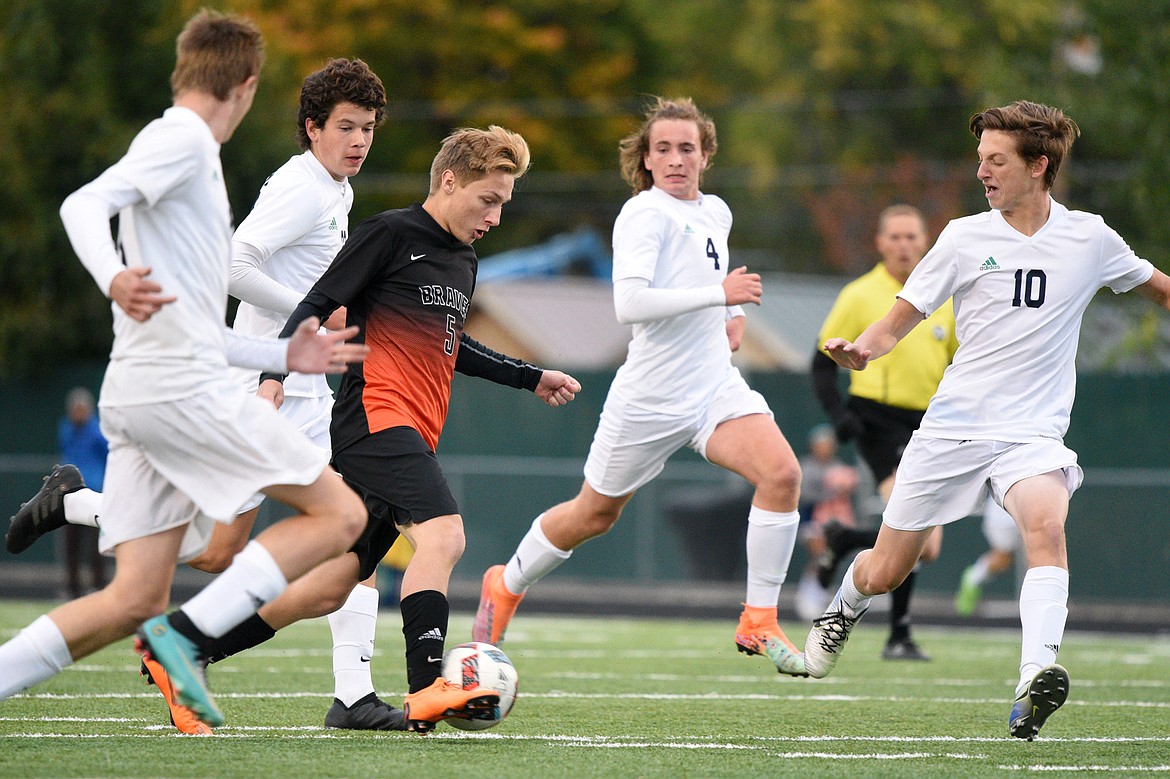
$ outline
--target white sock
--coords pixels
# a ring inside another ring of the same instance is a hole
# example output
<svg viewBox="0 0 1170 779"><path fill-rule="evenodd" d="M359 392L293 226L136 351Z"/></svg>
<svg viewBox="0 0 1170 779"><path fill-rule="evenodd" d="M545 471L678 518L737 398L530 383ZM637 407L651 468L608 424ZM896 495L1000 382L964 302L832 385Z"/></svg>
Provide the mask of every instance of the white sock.
<svg viewBox="0 0 1170 779"><path fill-rule="evenodd" d="M798 534L799 515L797 511L785 512L768 511L752 505L749 512L746 546L747 562L747 587L745 605L757 607L775 607L786 575Z"/></svg>
<svg viewBox="0 0 1170 779"><path fill-rule="evenodd" d="M333 639L333 669L335 680L335 697L348 707L374 691L371 672L371 666L379 600L378 589L359 584L353 590L342 607L328 616Z"/></svg>
<svg viewBox="0 0 1170 779"><path fill-rule="evenodd" d="M1017 696L1026 688L1041 668L1055 662L1063 635L1068 611L1069 573L1065 570L1055 566L1043 566L1029 569L1023 580L1020 597L1020 614L1022 629L1020 672L1020 684L1016 690Z"/></svg>
<svg viewBox="0 0 1170 779"><path fill-rule="evenodd" d="M63 636L53 621L47 616L41 616L7 642L0 646L0 668L5 669L0 679L0 700L8 698L54 676L74 662Z"/></svg>
<svg viewBox="0 0 1170 779"><path fill-rule="evenodd" d="M254 540L248 543L242 551L235 556L230 566L194 597L180 608L201 632L212 638L220 637L258 611L260 607L279 596L288 584L277 563L262 545Z"/></svg>
<svg viewBox="0 0 1170 779"><path fill-rule="evenodd" d="M98 527L98 518L101 512L102 493L94 491L88 488L83 488L74 492L66 494L63 499L64 510L66 521L71 524Z"/></svg>
<svg viewBox="0 0 1170 779"><path fill-rule="evenodd" d="M555 569L571 556L572 551L561 550L550 542L541 527L542 513L533 522L530 529L522 539L514 554L505 567L503 580L506 588L515 595L522 595L533 584Z"/></svg>
<svg viewBox="0 0 1170 779"><path fill-rule="evenodd" d="M964 583L976 586L980 586L988 580L990 571L988 557L985 555L979 558L974 564L967 569L963 576Z"/></svg>
<svg viewBox="0 0 1170 779"><path fill-rule="evenodd" d="M827 611L832 612L840 611L848 617L855 618L867 609L873 596L863 595L857 588L854 582L854 573L855 561L848 568L844 575L842 584L830 605Z"/></svg>

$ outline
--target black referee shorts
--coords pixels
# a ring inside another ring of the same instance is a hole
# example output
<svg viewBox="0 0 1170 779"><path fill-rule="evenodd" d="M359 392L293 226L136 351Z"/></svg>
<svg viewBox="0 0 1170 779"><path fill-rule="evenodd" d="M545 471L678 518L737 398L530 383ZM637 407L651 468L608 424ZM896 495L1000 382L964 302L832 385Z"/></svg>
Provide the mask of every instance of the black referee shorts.
<svg viewBox="0 0 1170 779"><path fill-rule="evenodd" d="M398 537L398 526L424 522L435 517L459 513L459 508L447 484L435 455L417 431L409 427L395 427L366 436L334 455L333 466L363 500L369 513L369 520L365 530L351 549L359 558L362 581L370 576Z"/></svg>
<svg viewBox="0 0 1170 779"><path fill-rule="evenodd" d="M863 432L856 440L856 446L860 455L872 471L876 482L880 483L894 472L914 431L918 428L925 412L886 405L862 398L850 396L846 406L863 422Z"/></svg>

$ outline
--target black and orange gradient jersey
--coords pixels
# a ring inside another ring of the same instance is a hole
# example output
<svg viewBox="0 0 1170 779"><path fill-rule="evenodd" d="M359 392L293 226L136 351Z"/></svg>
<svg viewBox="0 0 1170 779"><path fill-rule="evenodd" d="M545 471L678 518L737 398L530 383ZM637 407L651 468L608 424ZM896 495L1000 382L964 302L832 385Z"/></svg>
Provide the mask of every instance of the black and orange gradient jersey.
<svg viewBox="0 0 1170 779"><path fill-rule="evenodd" d="M331 434L335 454L366 435L401 425L414 428L434 451L447 415L452 375L455 370L518 388L535 389L542 375L539 368L489 350L462 333L474 287L478 260L473 248L442 229L419 203L409 207L382 212L358 224L330 266L288 320L281 336L289 336L303 319L316 315L323 321L342 304L347 307L347 324L362 328L354 340L370 347L365 362L348 366L334 405Z"/></svg>

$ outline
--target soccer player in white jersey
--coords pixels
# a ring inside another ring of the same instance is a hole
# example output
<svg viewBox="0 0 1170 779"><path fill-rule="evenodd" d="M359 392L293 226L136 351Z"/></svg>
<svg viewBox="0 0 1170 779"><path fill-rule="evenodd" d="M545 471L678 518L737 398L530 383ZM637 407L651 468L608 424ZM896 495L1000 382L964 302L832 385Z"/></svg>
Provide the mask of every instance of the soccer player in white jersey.
<svg viewBox="0 0 1170 779"><path fill-rule="evenodd" d="M960 346L904 456L875 547L856 556L827 612L815 622L805 645L806 668L813 677L825 677L836 663L852 628L865 612L871 597L895 588L913 568L934 527L974 514L989 494L1004 507L1021 529L1028 566L1020 594L1022 638L1019 680L1009 718L1010 735L1031 740L1068 695L1069 673L1055 662L1066 624L1069 575L1064 527L1070 496L1083 480L1076 456L1063 443L1075 391L1075 356L1083 311L1101 286L1119 293L1134 290L1162 307L1170 307L1170 278L1142 259L1097 215L1067 209L1049 195L1059 168L1080 129L1058 109L1025 101L976 113L969 125L978 142L978 175L991 210L952 221L908 279L889 313L851 342L830 337L824 348L841 366L857 370L888 353L896 343L953 295Z"/></svg>
<svg viewBox="0 0 1170 779"><path fill-rule="evenodd" d="M275 338L296 306L329 265L346 239L353 191L348 178L360 171L385 110L386 94L381 81L362 60L334 59L302 81L296 138L304 152L291 158L267 179L250 214L238 226L233 237L229 293L241 300L233 328L244 335ZM356 588L345 606L329 618L334 637L335 702L326 717L327 727L366 729L405 729L401 711L380 701L374 692L370 668L379 597L372 580ZM46 487L14 516L8 538L21 537L20 552L37 537L66 523L96 525L102 496L84 487L79 472L60 465L46 479ZM334 396L323 374L293 374L288 377L279 398L263 393L292 422L326 452L330 451L329 428ZM234 522L216 525L207 549L187 563L198 570L221 573L248 542L264 494L258 493L241 506ZM205 735L210 729L175 700L165 674L155 662L146 659L142 673L166 698L174 725L182 732ZM245 622L243 628L263 640L276 634L260 613ZM240 368L235 371L241 385L252 394L258 390L260 371ZM335 330L345 327L345 311L342 307L324 325ZM264 387L282 389L276 382Z"/></svg>
<svg viewBox="0 0 1170 779"><path fill-rule="evenodd" d="M99 546L116 557L115 577L105 589L52 610L0 647L0 700L53 676L75 661L137 630L140 651L163 664L180 701L210 726L223 719L205 684L202 645L240 623L315 565L341 554L360 534L368 517L360 500L328 466L328 456L265 402L248 393L229 375L228 364L265 370L278 366L307 373L343 370L347 363L364 358L363 346L343 343L357 328L319 335L313 319L288 342L242 336L224 327L232 221L218 153L251 107L263 59L263 38L254 24L242 18L203 10L188 22L178 37L176 66L172 76L173 106L139 133L122 159L65 200L60 213L78 257L113 301L115 340L101 394L103 431L110 443ZM241 552L225 572L177 611L165 616L175 564L203 552L216 522L231 522L239 506L260 488L300 513L267 529ZM118 244L110 234L110 217L120 214Z"/></svg>
<svg viewBox="0 0 1170 779"><path fill-rule="evenodd" d="M622 173L636 193L623 208L614 226L614 298L618 321L634 326L627 359L614 377L584 469L585 479L578 496L539 515L507 564L494 566L485 573L472 639L499 644L526 589L565 561L578 545L611 529L635 491L660 474L668 457L683 446L691 447L709 461L740 474L755 486L747 531L747 594L735 639L739 651L767 656L781 673L804 677L803 655L786 639L777 622L777 601L797 536L800 470L796 456L779 429L762 395L750 389L730 360L745 328L741 304L761 302L761 278L742 267L729 271L728 236L733 218L724 200L700 191L701 176L717 149L715 125L688 99L656 100L640 129L621 142Z"/></svg>

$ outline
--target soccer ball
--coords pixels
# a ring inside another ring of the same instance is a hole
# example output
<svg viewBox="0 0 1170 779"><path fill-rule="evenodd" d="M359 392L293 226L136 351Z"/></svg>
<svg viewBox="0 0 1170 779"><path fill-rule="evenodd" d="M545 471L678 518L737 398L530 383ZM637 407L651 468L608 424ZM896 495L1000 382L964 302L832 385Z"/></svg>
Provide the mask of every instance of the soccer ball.
<svg viewBox="0 0 1170 779"><path fill-rule="evenodd" d="M473 642L454 646L445 653L442 666L442 674L445 679L466 689L483 687L499 693L500 701L490 719L473 719L451 718L444 721L456 728L464 730L482 730L493 727L503 720L511 710L517 695L517 671L507 656L497 647L489 643Z"/></svg>

